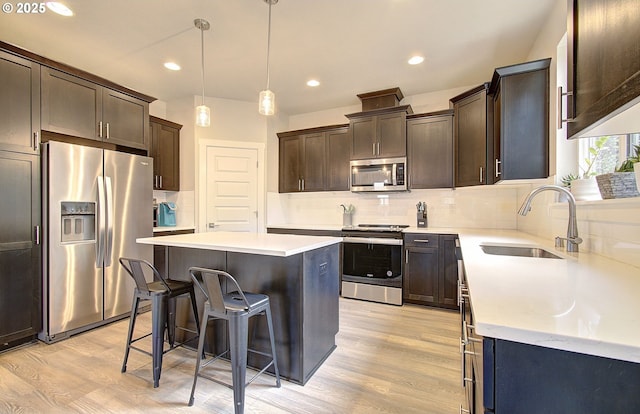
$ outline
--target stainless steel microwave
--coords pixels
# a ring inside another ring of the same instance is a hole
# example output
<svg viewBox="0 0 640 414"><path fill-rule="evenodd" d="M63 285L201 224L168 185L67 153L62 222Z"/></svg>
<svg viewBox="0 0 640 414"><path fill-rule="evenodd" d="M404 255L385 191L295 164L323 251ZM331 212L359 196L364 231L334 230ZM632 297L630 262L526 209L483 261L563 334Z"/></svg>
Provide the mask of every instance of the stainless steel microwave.
<svg viewBox="0 0 640 414"><path fill-rule="evenodd" d="M397 191L407 191L406 168L406 157L399 157L396 158L357 160L350 161L350 186L352 192L374 192Z"/></svg>

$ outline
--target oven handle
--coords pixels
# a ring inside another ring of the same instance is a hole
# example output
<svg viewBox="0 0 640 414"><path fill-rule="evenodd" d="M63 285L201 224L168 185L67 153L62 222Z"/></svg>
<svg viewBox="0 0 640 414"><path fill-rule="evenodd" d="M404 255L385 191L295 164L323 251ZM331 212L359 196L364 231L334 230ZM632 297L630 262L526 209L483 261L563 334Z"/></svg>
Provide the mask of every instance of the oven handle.
<svg viewBox="0 0 640 414"><path fill-rule="evenodd" d="M403 243L402 239L377 238L359 237L343 237L343 242L348 243L370 244L387 245L396 245L401 246Z"/></svg>

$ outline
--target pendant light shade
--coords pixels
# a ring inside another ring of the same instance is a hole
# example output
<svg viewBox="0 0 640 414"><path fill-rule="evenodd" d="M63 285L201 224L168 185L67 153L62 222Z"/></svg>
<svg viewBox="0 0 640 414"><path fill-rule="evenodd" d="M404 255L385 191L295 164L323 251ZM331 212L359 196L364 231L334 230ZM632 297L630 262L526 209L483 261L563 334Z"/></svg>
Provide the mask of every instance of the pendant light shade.
<svg viewBox="0 0 640 414"><path fill-rule="evenodd" d="M201 31L201 64L202 86L202 100L201 105L197 106L195 110L196 125L202 127L209 127L211 121L210 112L210 108L205 105L205 96L204 81L205 77L204 62L204 31L211 29L208 21L203 19L195 19L194 22L195 27Z"/></svg>
<svg viewBox="0 0 640 414"><path fill-rule="evenodd" d="M200 105L196 107L196 125L202 127L209 127L210 125L210 108L205 105Z"/></svg>
<svg viewBox="0 0 640 414"><path fill-rule="evenodd" d="M259 113L263 115L274 115L275 111L275 96L273 92L267 89L260 92L259 99Z"/></svg>
<svg viewBox="0 0 640 414"><path fill-rule="evenodd" d="M271 6L279 1L277 0L264 0L269 6L268 25L267 48L267 62L266 66L267 72L267 76L266 89L260 92L259 97L259 113L263 115L275 115L275 94L271 91L269 87L270 75L269 69L270 47L271 21Z"/></svg>

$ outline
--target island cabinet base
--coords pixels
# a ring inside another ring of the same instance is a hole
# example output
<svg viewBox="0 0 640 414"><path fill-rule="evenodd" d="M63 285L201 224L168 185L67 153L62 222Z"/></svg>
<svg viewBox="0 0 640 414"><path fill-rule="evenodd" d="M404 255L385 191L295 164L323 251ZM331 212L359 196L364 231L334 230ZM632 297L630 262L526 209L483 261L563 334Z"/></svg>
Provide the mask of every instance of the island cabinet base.
<svg viewBox="0 0 640 414"><path fill-rule="evenodd" d="M339 243L286 257L175 247L168 247L169 274L175 279L189 280L188 267L195 266L213 268L227 271L236 278L243 290L266 294L270 299L278 363L281 377L303 386L335 348L335 337L339 328L339 262L340 256ZM225 321L218 320L209 322L205 351L213 353L220 353L229 347ZM249 325L249 347L262 352L270 352L269 337L266 322L263 317L253 317ZM195 328L195 323L186 300L178 304L177 320ZM248 366L261 367L265 365L265 357L249 353ZM204 300L202 292L196 291L198 310L202 312ZM271 367L268 372L274 373Z"/></svg>
<svg viewBox="0 0 640 414"><path fill-rule="evenodd" d="M618 413L640 413L640 394L637 389L640 382L640 364L578 353L490 338L484 338L483 349L483 392L485 413L508 414L524 414L535 413L556 414L579 413L583 414Z"/></svg>

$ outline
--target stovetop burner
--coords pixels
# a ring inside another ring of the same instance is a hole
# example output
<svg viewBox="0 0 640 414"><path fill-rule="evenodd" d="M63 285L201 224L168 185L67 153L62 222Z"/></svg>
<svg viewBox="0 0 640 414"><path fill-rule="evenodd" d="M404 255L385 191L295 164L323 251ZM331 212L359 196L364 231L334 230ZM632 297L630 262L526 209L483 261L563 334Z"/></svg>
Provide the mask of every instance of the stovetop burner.
<svg viewBox="0 0 640 414"><path fill-rule="evenodd" d="M356 226L343 227L343 230L350 231L366 231L389 232L399 232L403 229L409 227L409 225L404 225L382 224L360 224Z"/></svg>

